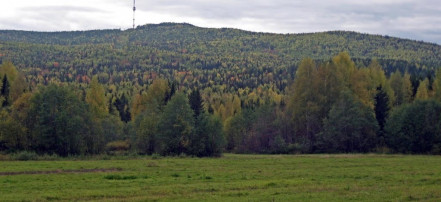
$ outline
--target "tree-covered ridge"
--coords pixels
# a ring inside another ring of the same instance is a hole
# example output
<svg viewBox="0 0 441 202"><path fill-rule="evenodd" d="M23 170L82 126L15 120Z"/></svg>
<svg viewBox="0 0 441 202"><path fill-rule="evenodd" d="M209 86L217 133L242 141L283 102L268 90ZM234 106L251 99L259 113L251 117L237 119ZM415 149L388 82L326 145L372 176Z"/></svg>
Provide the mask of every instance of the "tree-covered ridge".
<svg viewBox="0 0 441 202"><path fill-rule="evenodd" d="M13 62L26 76L31 86L53 82L89 83L94 74L98 76L100 82L109 86L114 85L116 89L111 92L127 92L129 98L133 97L129 88L135 87L135 92L159 77L177 81L178 85L192 88L197 87L201 89L211 88L213 91L234 93L240 89L248 94L261 88L268 89L280 94L294 77L297 66L302 58L308 57L318 62L325 61L343 51L348 51L358 66L368 66L374 57L383 67L388 75L396 70L405 71L422 78L427 76L428 71L441 65L441 46L433 44L395 38L349 32L331 32L307 34L281 34L257 33L233 29L215 29L201 28L188 24L163 23L161 24L140 26L136 29L124 30L103 30L68 32L46 32L0 31L0 60Z"/></svg>
<svg viewBox="0 0 441 202"><path fill-rule="evenodd" d="M37 32L15 31L0 31L0 41L40 44L61 45L108 44L118 47L133 46L138 46L170 51L178 53L192 53L207 56L232 56L239 54L238 56L266 53L282 56L286 59L298 61L303 58L308 57L320 60L325 60L343 51L350 52L353 58L364 59L368 58L402 60L421 63L429 66L438 65L441 51L441 46L434 44L386 36L363 34L354 32L338 31L303 34L283 34L259 33L227 28L216 29L212 28L201 28L189 24L163 23L161 24L150 24L123 31L119 30L101 30L66 32Z"/></svg>

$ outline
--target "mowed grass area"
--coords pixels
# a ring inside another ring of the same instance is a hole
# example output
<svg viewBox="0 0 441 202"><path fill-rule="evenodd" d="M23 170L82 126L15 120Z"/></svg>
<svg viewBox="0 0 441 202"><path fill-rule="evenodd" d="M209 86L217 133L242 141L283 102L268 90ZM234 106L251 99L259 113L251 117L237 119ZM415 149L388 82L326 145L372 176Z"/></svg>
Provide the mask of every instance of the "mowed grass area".
<svg viewBox="0 0 441 202"><path fill-rule="evenodd" d="M58 173L46 174L38 173L0 176L0 201L44 201L51 200L74 201L146 201L154 200L193 201L292 201L296 200L311 201L345 201L349 200L372 201L403 201L412 200L441 201L441 156L372 155L240 155L226 154L221 158L174 158L170 157L155 159L148 157L130 160L26 161L0 161L0 173L31 171L57 171ZM72 172L86 169L110 169L105 172Z"/></svg>

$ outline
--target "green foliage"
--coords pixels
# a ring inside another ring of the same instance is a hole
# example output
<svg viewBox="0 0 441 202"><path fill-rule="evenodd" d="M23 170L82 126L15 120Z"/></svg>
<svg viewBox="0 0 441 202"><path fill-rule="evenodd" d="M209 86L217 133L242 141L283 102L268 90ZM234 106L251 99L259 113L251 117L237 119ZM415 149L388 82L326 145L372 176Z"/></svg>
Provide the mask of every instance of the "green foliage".
<svg viewBox="0 0 441 202"><path fill-rule="evenodd" d="M159 121L158 125L160 134L159 138L161 142L161 153L165 154L174 155L178 155L182 153L186 153L190 142L190 138L193 132L194 128L194 123L193 112L188 102L188 99L186 95L182 93L176 93L171 99L165 107L162 115Z"/></svg>
<svg viewBox="0 0 441 202"><path fill-rule="evenodd" d="M380 87L377 87L377 93L375 97L375 104L374 108L375 112L375 116L379 126L380 131L382 132L384 128L386 120L387 119L390 108L389 107L389 98L387 94L384 90L382 86L378 86Z"/></svg>
<svg viewBox="0 0 441 202"><path fill-rule="evenodd" d="M393 106L398 106L404 103L406 103L405 97L406 91L405 93L404 83L403 79L404 79L399 71L395 71L397 72L392 73L389 80L389 84L391 87L394 93L395 97L395 101L393 104Z"/></svg>
<svg viewBox="0 0 441 202"><path fill-rule="evenodd" d="M339 100L339 101L335 103L329 113L329 117L324 120L324 130L319 139L319 151L330 153L337 152L344 152L348 153L361 152L370 152L376 145L376 139L378 126L372 109L364 105L354 97L353 93L349 91L343 91Z"/></svg>
<svg viewBox="0 0 441 202"><path fill-rule="evenodd" d="M31 103L30 115L34 123L30 126L34 139L34 148L41 153L54 153L63 156L78 154L93 153L98 153L99 149L96 140L95 135L92 131L93 127L90 114L85 103L81 102L72 90L67 87L56 86L52 84L46 87L40 88L39 92L34 94Z"/></svg>
<svg viewBox="0 0 441 202"><path fill-rule="evenodd" d="M6 73L3 77L2 82L2 86L0 91L0 95L3 99L1 106L4 107L8 106L10 103L9 92L10 94L10 84L8 80Z"/></svg>
<svg viewBox="0 0 441 202"><path fill-rule="evenodd" d="M441 102L441 69L438 69L436 72L432 87L434 92L434 96L435 100L438 100L436 101Z"/></svg>
<svg viewBox="0 0 441 202"><path fill-rule="evenodd" d="M253 120L252 124L247 133L250 135L245 136L245 141L243 146L247 150L244 152L251 153L276 153L282 148L286 140L282 138L283 134L280 129L280 122L277 122L278 118L278 113L277 115L278 107L269 105L265 105L255 109L254 114L255 119ZM277 137L281 138L278 143L275 143Z"/></svg>
<svg viewBox="0 0 441 202"><path fill-rule="evenodd" d="M11 159L13 160L22 161L39 160L40 159L38 154L33 151L20 151L22 152L15 153L11 155Z"/></svg>
<svg viewBox="0 0 441 202"><path fill-rule="evenodd" d="M230 151L241 153L246 152L246 147L245 143L246 139L250 134L250 130L255 119L256 119L255 115L254 110L250 108L246 108L239 113L228 119L225 123L224 129L227 142L226 149Z"/></svg>
<svg viewBox="0 0 441 202"><path fill-rule="evenodd" d="M11 83L10 92L10 98L12 102L16 101L22 94L28 91L28 84L26 81L25 75L22 73L18 73L18 74L15 80Z"/></svg>
<svg viewBox="0 0 441 202"><path fill-rule="evenodd" d="M30 143L30 141L26 135L26 129L19 122L14 119L8 114L6 110L1 110L0 113L0 150L4 150L13 151L28 149L28 147Z"/></svg>
<svg viewBox="0 0 441 202"><path fill-rule="evenodd" d="M124 93L120 97L116 98L115 102L113 103L122 121L127 123L128 122L131 120L131 116L130 109L129 101Z"/></svg>
<svg viewBox="0 0 441 202"><path fill-rule="evenodd" d="M246 108L234 116L225 123L224 130L226 134L227 143L226 148L227 150L239 153L288 153L288 144L292 142L292 136L289 123L293 120L286 117L279 107L272 105L264 105L256 108Z"/></svg>
<svg viewBox="0 0 441 202"><path fill-rule="evenodd" d="M189 98L189 102L192 109L194 113L194 117L197 119L202 112L203 114L203 103L201 95L199 90L194 90L190 93Z"/></svg>
<svg viewBox="0 0 441 202"><path fill-rule="evenodd" d="M433 69L441 64L441 49L438 45L400 39L347 32L337 32L291 35L256 33L232 29L205 29L186 24L165 24L141 26L133 30L108 30L77 32L43 33L12 31L0 31L0 77L7 79L6 83L1 82L2 95L0 101L5 107L1 130L5 131L0 140L0 150L33 150L63 155L84 154L95 154L105 151L106 143L114 141L128 141L138 153L149 154L158 153L176 155L217 156L221 154L224 134L226 149L233 152L252 153L275 153L331 151L336 152L367 151L371 149L371 137L374 126L369 122L371 117L368 112L375 111L381 129L389 109L412 101L415 93L417 99L436 98L439 90L438 74L433 80ZM47 99L39 98L41 103L35 104L36 97L51 87L40 87L50 83L72 92L63 95L53 90L54 95L46 94ZM354 122L350 134L341 130L344 120ZM345 139L357 140L366 135L366 144L357 142L352 146L347 146ZM171 104L177 90L184 98ZM346 90L352 92L349 100L340 100ZM365 122L366 129L360 126L360 122ZM20 72L15 67L9 60L14 61ZM389 81L386 77L394 71ZM382 129L377 135L382 137Z"/></svg>
<svg viewBox="0 0 441 202"><path fill-rule="evenodd" d="M124 139L123 134L124 124L120 119L120 118L114 115L110 115L108 114L107 116L97 121L95 121L95 127L98 127L102 137L104 142L105 142Z"/></svg>
<svg viewBox="0 0 441 202"><path fill-rule="evenodd" d="M385 135L387 146L393 149L394 151L404 153L418 153L422 154L431 153L439 153L439 148L441 144L441 104L432 100L419 101L419 100L411 104L408 104L393 110L386 124L386 133Z"/></svg>
<svg viewBox="0 0 441 202"><path fill-rule="evenodd" d="M135 125L137 137L136 141L137 143L138 150L140 153L151 154L159 150L159 142L158 138L159 132L158 126L159 122L159 118L161 114L158 107L156 102L153 103L156 105L151 105L142 113L136 117L135 121Z"/></svg>
<svg viewBox="0 0 441 202"><path fill-rule="evenodd" d="M343 51L350 53L356 66L366 66L371 62L371 58L377 58L380 65L384 67L387 74L398 70L402 72L406 70L413 74L424 75L440 65L440 46L432 44L395 38L349 32L331 32L323 33L286 35L248 32L234 29L205 29L186 24L145 25L133 30L97 30L93 31L48 33L15 31L0 31L0 51L2 61L11 60L25 75L31 86L53 82L60 83L70 83L82 88L95 76L105 87L108 98L115 98L108 104L111 109L117 100L118 111L124 121L130 120L127 112L136 113L130 117L134 119L140 112L130 108L134 97L144 88L159 77L177 82L172 85L192 89L200 89L202 93L206 88L211 88L216 95L222 96L226 93L235 94L238 90L248 93L240 95L240 102L246 103L249 94L256 96L253 100L261 102L268 98L260 95L258 90L268 87L272 89L272 97L280 101L280 96L294 77L297 66L303 58L309 57L316 61L326 61ZM213 105L217 104L210 101L204 107L216 109ZM129 105L120 97L124 93ZM223 122L229 117L222 117Z"/></svg>
<svg viewBox="0 0 441 202"><path fill-rule="evenodd" d="M222 124L220 118L203 112L196 118L195 124L195 128L193 133L189 139L188 154L194 155L199 157L208 156L221 156L223 149L225 143L224 136L222 129Z"/></svg>
<svg viewBox="0 0 441 202"><path fill-rule="evenodd" d="M274 140L270 146L271 147L272 153L277 154L284 154L289 153L288 149L288 145L284 139L279 135L277 135L274 139Z"/></svg>
<svg viewBox="0 0 441 202"><path fill-rule="evenodd" d="M416 92L415 99L416 100L425 100L429 99L429 82L428 78L427 78L420 82Z"/></svg>
<svg viewBox="0 0 441 202"><path fill-rule="evenodd" d="M148 88L146 93L142 93L135 95L132 105L132 112L131 114L134 119L145 110L156 113L162 111L163 107L169 99L168 97L171 90L166 80L162 79L156 79Z"/></svg>
<svg viewBox="0 0 441 202"><path fill-rule="evenodd" d="M159 148L160 143L158 139L159 131L158 127L159 121L158 117L162 116L162 112L165 105L169 99L171 89L167 81L163 79L156 79L148 88L147 93L141 94L136 95L133 101L132 108L132 115L135 120L134 120L136 131L136 140L139 153L151 154L159 151L160 147Z"/></svg>
<svg viewBox="0 0 441 202"><path fill-rule="evenodd" d="M106 101L105 92L104 88L98 81L98 77L94 76L90 84L86 94L86 98L85 99L88 104L93 115L97 118L101 118L105 117L108 113L108 109Z"/></svg>
<svg viewBox="0 0 441 202"><path fill-rule="evenodd" d="M294 133L298 142L308 147L309 152L311 152L315 143L315 135L321 131L323 117L320 117L320 106L318 102L318 94L314 92L314 84L316 73L316 65L312 59L304 59L297 70L292 89L291 98L288 105L289 110L292 114L294 125Z"/></svg>
<svg viewBox="0 0 441 202"><path fill-rule="evenodd" d="M125 154L129 151L130 147L131 147L129 142L127 141L114 141L107 143L105 147L108 154L119 154L117 155Z"/></svg>
<svg viewBox="0 0 441 202"><path fill-rule="evenodd" d="M11 61L3 60L3 62L1 66L0 67L0 76L4 77L6 75L11 84L17 78L18 72L16 68Z"/></svg>

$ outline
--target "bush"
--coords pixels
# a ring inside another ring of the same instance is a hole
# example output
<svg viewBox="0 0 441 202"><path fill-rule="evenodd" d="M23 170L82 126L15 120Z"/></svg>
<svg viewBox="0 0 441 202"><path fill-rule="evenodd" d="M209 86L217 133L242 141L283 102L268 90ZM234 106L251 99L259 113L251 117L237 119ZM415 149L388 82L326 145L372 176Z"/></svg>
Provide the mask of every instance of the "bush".
<svg viewBox="0 0 441 202"><path fill-rule="evenodd" d="M391 148L389 148L385 146L380 146L376 147L374 151L376 152L374 153L381 154L390 154L392 153L390 149Z"/></svg>
<svg viewBox="0 0 441 202"><path fill-rule="evenodd" d="M110 154L122 154L127 153L130 148L130 143L126 141L115 141L107 143L106 147L106 151Z"/></svg>
<svg viewBox="0 0 441 202"><path fill-rule="evenodd" d="M298 143L293 143L295 144L289 144L287 148L287 153L292 154L296 154L307 153L307 148L304 146Z"/></svg>
<svg viewBox="0 0 441 202"><path fill-rule="evenodd" d="M151 156L152 159L157 160L155 159L160 159L163 157L161 155L157 153L153 153Z"/></svg>
<svg viewBox="0 0 441 202"><path fill-rule="evenodd" d="M0 161L3 161L10 160L10 156L5 154L0 154Z"/></svg>
<svg viewBox="0 0 441 202"><path fill-rule="evenodd" d="M286 154L288 151L288 146L283 138L279 135L277 135L274 139L271 145L271 153L276 154Z"/></svg>
<svg viewBox="0 0 441 202"><path fill-rule="evenodd" d="M20 151L22 152L15 153L10 155L10 159L13 160L24 161L33 160L37 160L39 159L39 155L37 153L29 151Z"/></svg>
<svg viewBox="0 0 441 202"><path fill-rule="evenodd" d="M433 100L428 100L424 101L416 101L411 104L405 105L393 110L386 123L385 141L387 146L396 152L403 153L413 153L424 154L431 153L435 154L440 152L441 138L441 104Z"/></svg>

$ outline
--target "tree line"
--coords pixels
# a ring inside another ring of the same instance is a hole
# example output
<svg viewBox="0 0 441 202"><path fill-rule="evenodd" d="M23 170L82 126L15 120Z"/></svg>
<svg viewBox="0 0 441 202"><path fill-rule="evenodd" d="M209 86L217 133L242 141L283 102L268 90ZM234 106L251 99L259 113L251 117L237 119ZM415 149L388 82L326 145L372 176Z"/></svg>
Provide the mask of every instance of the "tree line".
<svg viewBox="0 0 441 202"><path fill-rule="evenodd" d="M28 151L56 154L61 156L124 152L129 151L145 154L159 153L165 155L219 156L222 152L249 153L318 153L387 152L437 154L441 152L440 114L441 106L441 70L434 75L421 78L407 72L396 71L387 76L379 63L373 60L366 66L357 66L347 53L341 53L328 61L318 62L309 58L303 59L298 66L293 80L284 91L278 91L272 86L264 86L251 90L247 89L227 90L185 86L176 81L156 78L149 85L132 89L130 94L122 92L115 94L116 89L101 82L98 76L93 76L87 86L75 83L57 82L32 87L22 72L18 71L12 63L4 62L0 69L1 84L0 141L0 150L5 152Z"/></svg>
<svg viewBox="0 0 441 202"><path fill-rule="evenodd" d="M76 90L71 86L63 84L50 84L46 86L41 85L32 92L23 88L18 98L13 99L9 89L14 88L16 78L10 78L17 72L10 62L2 65L1 70L11 70L12 74L6 71L2 74L3 80L1 87L2 108L0 114L0 150L12 152L21 151L32 151L42 154L56 154L61 156L95 154L118 151L133 150L143 154L159 153L165 155L177 155L184 154L198 156L220 156L224 144L222 127L220 119L202 110L203 102L199 91L195 90L187 96L184 92L178 92L174 89L170 89L168 82L161 79L155 80L137 106L142 109L131 124L125 124L118 113L109 112L113 107L107 105L104 88L98 81L97 77L93 77L85 92Z"/></svg>

